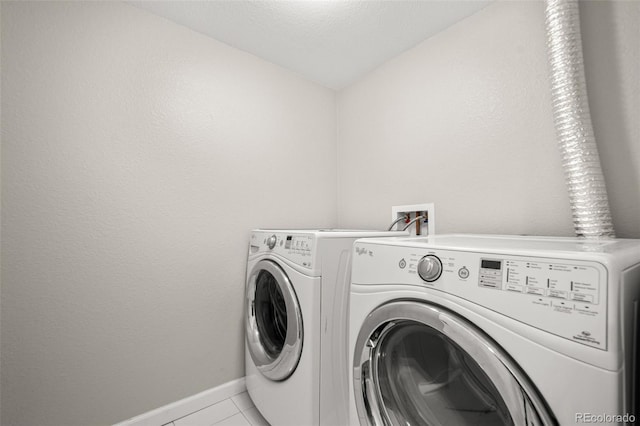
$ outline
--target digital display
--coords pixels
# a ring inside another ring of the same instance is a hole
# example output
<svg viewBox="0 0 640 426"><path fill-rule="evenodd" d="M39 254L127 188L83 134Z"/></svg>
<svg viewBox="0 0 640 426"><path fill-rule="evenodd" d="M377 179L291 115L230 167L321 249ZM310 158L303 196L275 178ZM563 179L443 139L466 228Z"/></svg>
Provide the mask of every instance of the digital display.
<svg viewBox="0 0 640 426"><path fill-rule="evenodd" d="M495 260L484 260L484 258L481 262L481 268L487 269L491 269L500 270L501 268L501 261Z"/></svg>
<svg viewBox="0 0 640 426"><path fill-rule="evenodd" d="M292 236L290 236L290 235L286 237L285 249L290 249L291 246Z"/></svg>

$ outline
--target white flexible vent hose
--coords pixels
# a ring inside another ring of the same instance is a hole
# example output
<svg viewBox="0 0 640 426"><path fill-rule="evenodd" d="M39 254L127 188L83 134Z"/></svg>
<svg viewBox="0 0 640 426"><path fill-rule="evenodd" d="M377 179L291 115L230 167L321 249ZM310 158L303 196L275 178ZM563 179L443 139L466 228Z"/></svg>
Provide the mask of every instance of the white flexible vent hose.
<svg viewBox="0 0 640 426"><path fill-rule="evenodd" d="M568 187L575 231L578 236L598 238L599 237L615 237L607 194L592 126L587 96L583 61L578 4L578 0L546 0L546 27L554 121L566 180Z"/></svg>

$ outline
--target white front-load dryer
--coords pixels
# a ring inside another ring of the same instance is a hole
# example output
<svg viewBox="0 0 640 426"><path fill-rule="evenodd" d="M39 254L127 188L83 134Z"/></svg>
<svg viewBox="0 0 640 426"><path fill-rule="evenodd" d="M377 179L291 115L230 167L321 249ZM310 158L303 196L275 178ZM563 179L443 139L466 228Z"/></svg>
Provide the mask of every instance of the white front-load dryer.
<svg viewBox="0 0 640 426"><path fill-rule="evenodd" d="M507 425L636 424L638 395L638 306L640 283L640 240L591 240L562 238L456 235L440 235L427 238L362 239L354 244L350 306L350 393L351 423L363 425Z"/></svg>
<svg viewBox="0 0 640 426"><path fill-rule="evenodd" d="M347 334L350 258L353 243L357 238L409 235L403 232L364 231L356 230L254 230L251 235L247 267L245 325L246 340L245 363L247 390L257 408L272 426L290 425L295 426L339 426L348 424L348 387Z"/></svg>

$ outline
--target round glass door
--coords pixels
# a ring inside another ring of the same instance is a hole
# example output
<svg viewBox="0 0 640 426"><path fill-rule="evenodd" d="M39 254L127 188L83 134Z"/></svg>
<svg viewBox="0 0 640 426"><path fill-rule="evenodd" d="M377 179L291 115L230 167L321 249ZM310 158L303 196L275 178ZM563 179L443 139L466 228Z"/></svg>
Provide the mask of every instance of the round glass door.
<svg viewBox="0 0 640 426"><path fill-rule="evenodd" d="M275 263L268 260L262 260L256 264L249 277L247 283L245 329L246 327L246 344L252 359L259 371L266 377L275 381L284 380L290 376L297 366L301 355L303 337L302 316L295 292L286 273Z"/></svg>
<svg viewBox="0 0 640 426"><path fill-rule="evenodd" d="M361 423L373 425L431 425L466 425L489 426L551 425L555 423L535 389L511 359L491 340L478 329L462 318L442 308L419 302L402 301L382 306L369 315L359 334L354 362L354 382L357 408Z"/></svg>

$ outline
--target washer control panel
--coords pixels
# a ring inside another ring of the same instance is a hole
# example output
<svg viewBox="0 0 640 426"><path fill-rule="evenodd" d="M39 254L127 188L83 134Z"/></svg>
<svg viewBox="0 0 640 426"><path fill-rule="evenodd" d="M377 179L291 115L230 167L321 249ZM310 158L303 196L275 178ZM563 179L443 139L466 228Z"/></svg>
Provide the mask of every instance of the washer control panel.
<svg viewBox="0 0 640 426"><path fill-rule="evenodd" d="M356 243L353 258L352 280L353 284L374 285L414 285L423 289L433 289L451 294L501 314L574 342L603 350L607 350L607 271L603 264L593 261L444 250ZM362 252L370 253L366 256L360 256Z"/></svg>
<svg viewBox="0 0 640 426"><path fill-rule="evenodd" d="M260 252L265 252L279 255L297 264L309 269L313 269L313 258L315 239L312 234L289 233L273 232L261 232L252 234L250 245L250 254L254 254Z"/></svg>

